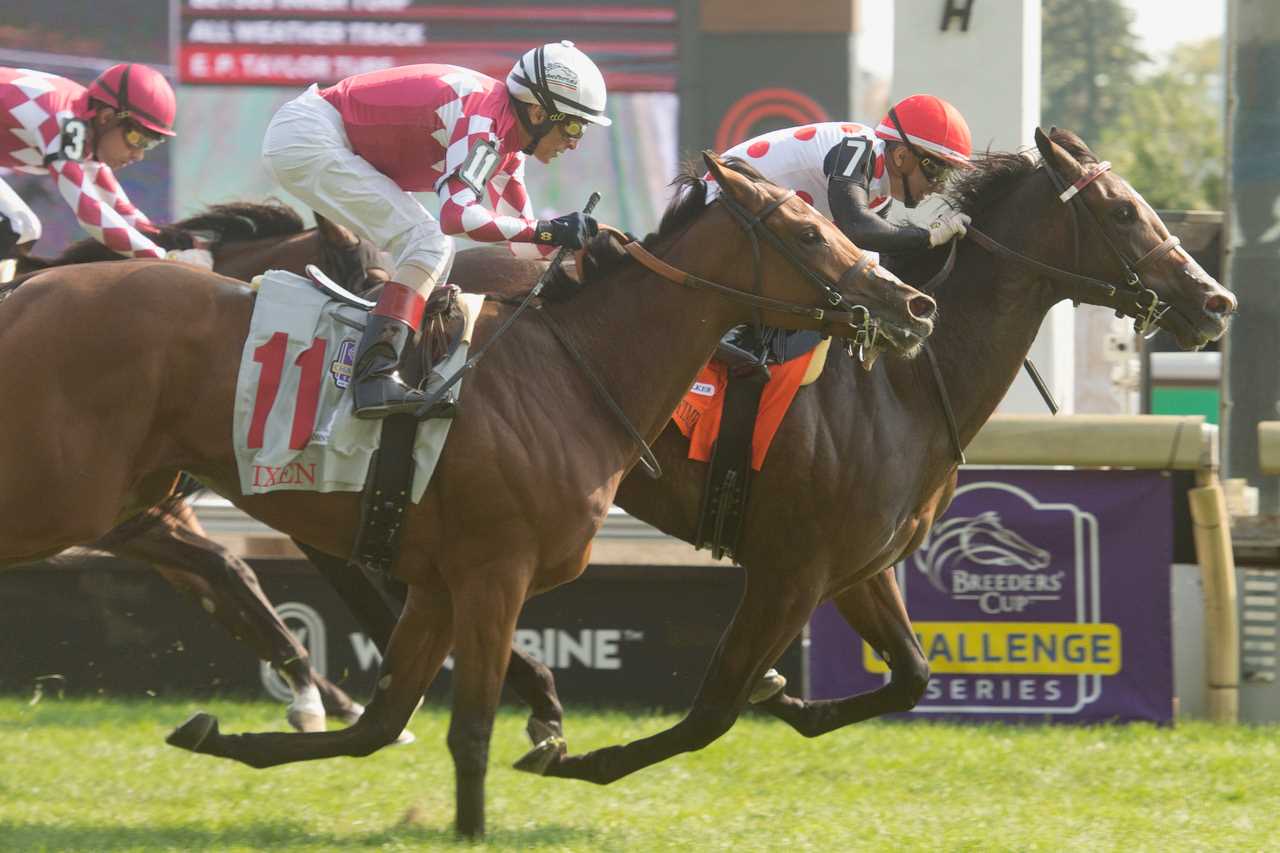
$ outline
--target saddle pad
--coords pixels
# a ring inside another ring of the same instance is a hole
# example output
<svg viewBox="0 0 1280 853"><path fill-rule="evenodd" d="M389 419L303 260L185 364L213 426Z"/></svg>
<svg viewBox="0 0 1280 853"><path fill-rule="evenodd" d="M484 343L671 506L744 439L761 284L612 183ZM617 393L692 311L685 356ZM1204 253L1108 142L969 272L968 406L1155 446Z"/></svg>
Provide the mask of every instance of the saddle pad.
<svg viewBox="0 0 1280 853"><path fill-rule="evenodd" d="M713 445L719 433L729 368L723 363L713 358L700 372L694 384L681 401L672 417L681 431L690 441L689 458L697 461L710 462ZM780 364L770 366L771 377L762 394L752 436L752 469L760 471L775 433L797 392L813 358L820 352L824 358L828 349L821 347Z"/></svg>
<svg viewBox="0 0 1280 853"><path fill-rule="evenodd" d="M371 456L378 446L383 421L355 419L349 390L355 353L365 322L365 311L329 298L306 279L283 271L271 271L262 277L238 374L233 436L242 493L251 494L288 490L319 491L363 491ZM414 448L415 475L410 498L420 501L446 440L452 419L433 419L419 423ZM465 362L470 340L484 297L465 293L458 300L467 320L462 341L453 354L432 371L428 393ZM464 381L452 388L459 399Z"/></svg>

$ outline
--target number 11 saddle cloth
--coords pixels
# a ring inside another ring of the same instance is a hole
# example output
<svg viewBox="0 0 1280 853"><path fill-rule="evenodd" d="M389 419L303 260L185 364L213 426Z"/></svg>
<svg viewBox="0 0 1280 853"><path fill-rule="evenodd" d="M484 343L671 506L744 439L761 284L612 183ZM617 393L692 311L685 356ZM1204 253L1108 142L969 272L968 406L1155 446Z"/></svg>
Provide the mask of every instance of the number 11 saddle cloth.
<svg viewBox="0 0 1280 853"><path fill-rule="evenodd" d="M355 419L349 390L355 353L366 320L365 310L331 299L305 278L281 271L271 271L262 277L239 369L233 427L233 438L242 493L251 494L283 490L330 491L362 491L382 430L382 421ZM429 419L418 424L414 450L415 470L411 500L420 501L447 438L453 419ZM466 321L461 345L433 369L427 388L428 394L465 363L473 329L483 303L483 296L464 294L457 300ZM453 387L453 394L460 398L464 380Z"/></svg>

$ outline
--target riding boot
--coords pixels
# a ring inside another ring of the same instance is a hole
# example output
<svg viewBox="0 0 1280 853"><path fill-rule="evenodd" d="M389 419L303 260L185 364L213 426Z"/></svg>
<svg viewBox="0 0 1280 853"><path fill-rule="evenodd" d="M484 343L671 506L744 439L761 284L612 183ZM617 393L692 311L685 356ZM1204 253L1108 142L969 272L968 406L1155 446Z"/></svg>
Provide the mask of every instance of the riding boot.
<svg viewBox="0 0 1280 853"><path fill-rule="evenodd" d="M352 384L355 417L366 419L380 419L394 414L413 413L426 401L422 392L405 384L398 374L398 368L408 342L421 322L425 306L425 297L410 288L395 282L386 282L376 305L371 311L355 357Z"/></svg>

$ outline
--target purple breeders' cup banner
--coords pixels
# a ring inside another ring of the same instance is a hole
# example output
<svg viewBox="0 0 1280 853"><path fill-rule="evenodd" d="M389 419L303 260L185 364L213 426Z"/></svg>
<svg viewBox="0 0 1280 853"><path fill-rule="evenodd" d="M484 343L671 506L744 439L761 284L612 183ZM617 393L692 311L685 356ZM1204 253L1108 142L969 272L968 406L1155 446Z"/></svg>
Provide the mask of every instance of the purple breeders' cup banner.
<svg viewBox="0 0 1280 853"><path fill-rule="evenodd" d="M933 671L926 694L909 717L1054 721L1145 720L1171 722L1173 692L1170 587L1172 548L1171 480L1162 471L962 470L954 502L919 548L898 567L898 576L909 613ZM874 689L888 681L887 667L828 603L817 611L810 626L811 697L829 699Z"/></svg>

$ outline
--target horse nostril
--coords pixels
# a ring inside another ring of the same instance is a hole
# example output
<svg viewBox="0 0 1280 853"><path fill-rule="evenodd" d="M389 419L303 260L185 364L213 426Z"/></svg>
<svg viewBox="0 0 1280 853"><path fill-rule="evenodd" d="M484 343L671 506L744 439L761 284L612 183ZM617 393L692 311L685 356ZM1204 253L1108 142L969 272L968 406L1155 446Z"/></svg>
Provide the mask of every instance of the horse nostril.
<svg viewBox="0 0 1280 853"><path fill-rule="evenodd" d="M930 319L936 311L936 303L931 297L921 294L914 297L908 301L908 310L912 317L916 319Z"/></svg>
<svg viewBox="0 0 1280 853"><path fill-rule="evenodd" d="M1204 307L1207 312L1214 315L1227 315L1233 313L1236 308L1235 299L1229 294L1215 294L1206 299Z"/></svg>

